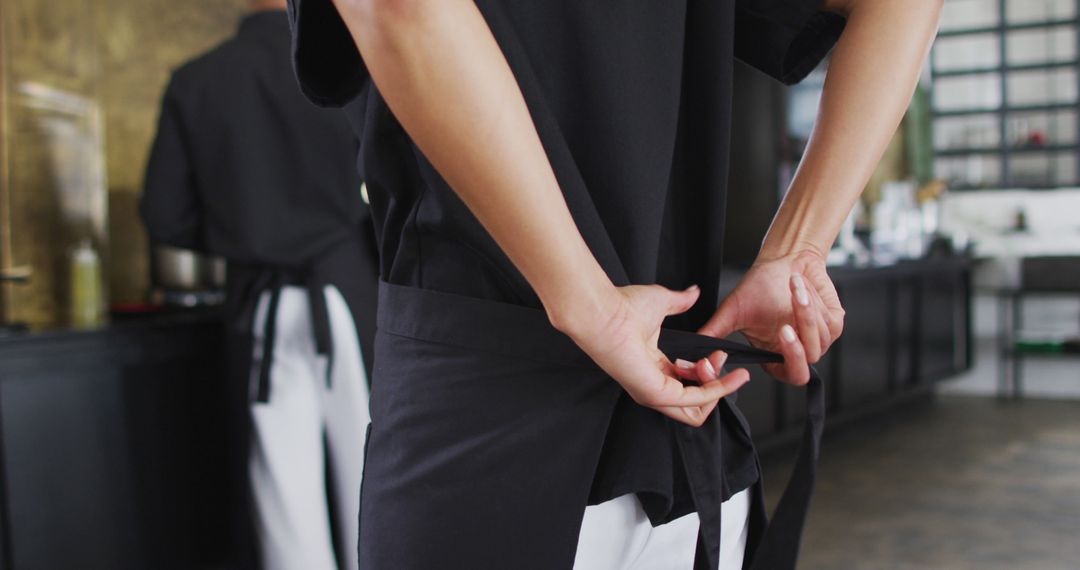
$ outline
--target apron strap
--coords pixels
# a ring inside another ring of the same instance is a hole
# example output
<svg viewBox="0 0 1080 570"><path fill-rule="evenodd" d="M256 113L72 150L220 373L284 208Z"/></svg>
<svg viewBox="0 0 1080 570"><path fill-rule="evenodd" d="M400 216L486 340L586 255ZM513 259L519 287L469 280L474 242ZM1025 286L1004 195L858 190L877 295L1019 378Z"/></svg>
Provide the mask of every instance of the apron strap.
<svg viewBox="0 0 1080 570"><path fill-rule="evenodd" d="M275 277L270 288L271 294L264 325L264 332L262 352L256 397L256 402L265 403L269 402L270 388L270 372L272 366L276 332L276 325L278 308L282 286L281 279Z"/></svg>
<svg viewBox="0 0 1080 570"><path fill-rule="evenodd" d="M316 353L327 357L327 361L325 382L329 389L332 383L333 355L333 343L329 317L329 311L325 294L323 281L317 277L315 271L309 271L306 281L306 288L308 294Z"/></svg>
<svg viewBox="0 0 1080 570"><path fill-rule="evenodd" d="M816 470L825 418L825 395L823 382L816 370L811 367L811 380L805 388L807 415L800 449L791 478L774 513L773 520L765 529L760 542L748 540L745 567L752 570L795 570L802 533L815 482ZM717 339L679 330L661 329L659 348L670 358L680 357L694 362L717 350L725 350L728 354L727 365L776 363L784 361L779 354L723 339ZM719 561L721 517L721 500L711 481L698 481L697 485L704 490L698 493L696 504L700 520L698 542L694 570L715 570ZM706 451L686 440L682 448L685 457L691 461L700 462ZM679 424L676 429L687 433L696 429ZM760 492L761 481L757 485Z"/></svg>
<svg viewBox="0 0 1080 570"><path fill-rule="evenodd" d="M825 418L825 385L815 370L811 367L811 381L806 387L807 418L804 427L801 446L789 481L760 542L748 554L751 558L751 564L746 567L755 570L795 569L806 517L808 513L814 487Z"/></svg>

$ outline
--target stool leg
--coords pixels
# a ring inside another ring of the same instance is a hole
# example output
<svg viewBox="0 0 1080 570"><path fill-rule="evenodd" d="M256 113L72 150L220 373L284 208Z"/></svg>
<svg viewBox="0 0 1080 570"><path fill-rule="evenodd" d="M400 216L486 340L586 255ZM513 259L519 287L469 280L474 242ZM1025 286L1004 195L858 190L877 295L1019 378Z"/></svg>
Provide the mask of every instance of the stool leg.
<svg viewBox="0 0 1080 570"><path fill-rule="evenodd" d="M1006 398L1009 391L1009 374L1010 366L1008 349L1009 345L1010 308L1008 293L999 293L997 301L997 311L998 323L996 339L997 343L998 398Z"/></svg>
<svg viewBox="0 0 1080 570"><path fill-rule="evenodd" d="M1016 341L1019 336L1019 332L1022 327L1022 297L1018 292L1013 300L1012 307L1012 333L1010 346L1012 353L1013 398L1018 399L1023 397L1022 362L1022 355L1020 351L1016 350Z"/></svg>

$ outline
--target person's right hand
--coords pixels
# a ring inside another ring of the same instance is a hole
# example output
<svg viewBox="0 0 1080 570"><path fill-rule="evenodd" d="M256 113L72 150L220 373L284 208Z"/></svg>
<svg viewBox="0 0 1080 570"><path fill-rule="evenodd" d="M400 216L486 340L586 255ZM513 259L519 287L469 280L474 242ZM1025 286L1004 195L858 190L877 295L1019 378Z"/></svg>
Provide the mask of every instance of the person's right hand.
<svg viewBox="0 0 1080 570"><path fill-rule="evenodd" d="M683 291L674 291L658 285L616 287L617 293L599 314L564 331L639 404L656 410L676 420L696 427L703 424L720 399L734 392L750 379L747 369L739 369L724 375L718 375L728 355L720 350L694 363L683 361L672 363L658 348L659 333L665 316L686 312L700 296L700 289L695 286ZM679 377L690 382L687 386Z"/></svg>

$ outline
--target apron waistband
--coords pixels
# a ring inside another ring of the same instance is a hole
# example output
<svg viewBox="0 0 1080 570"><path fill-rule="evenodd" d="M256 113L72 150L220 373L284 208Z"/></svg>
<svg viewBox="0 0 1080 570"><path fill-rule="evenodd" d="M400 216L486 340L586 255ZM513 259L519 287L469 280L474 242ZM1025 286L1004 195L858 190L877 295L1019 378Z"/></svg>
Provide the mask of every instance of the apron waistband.
<svg viewBox="0 0 1080 570"><path fill-rule="evenodd" d="M552 327L544 311L528 307L395 284L380 280L377 326L380 331L416 339L541 361L595 369L600 369L569 337ZM795 567L802 532L812 493L825 415L824 389L821 378L811 368L811 381L806 388L807 416L802 443L791 479L759 544L748 548L748 560L753 553L754 559L745 567L757 570L781 570ZM678 330L663 328L660 332L658 347L669 359L682 358L693 362L719 349L729 353L727 363L739 365L783 362L781 355L735 342ZM691 478L692 495L701 521L695 568L714 570L718 564L720 541L720 504L719 481L704 481ZM679 424L679 449L685 463L694 464L717 460L719 451L695 436L695 427Z"/></svg>
<svg viewBox="0 0 1080 570"><path fill-rule="evenodd" d="M260 360L258 381L254 396L255 402L264 403L269 401L271 384L270 375L273 362L278 308L282 288L286 286L304 287L308 296L313 338L317 354L327 357L326 378L327 388L331 387L334 358L334 348L325 291L325 287L339 281L348 282L350 272L363 258L362 245L358 240L349 238L341 241L320 254L303 268L265 265L236 264L238 270L255 275L245 288L243 301L236 322L243 332L252 331L255 325L255 314L259 299L264 291L270 294L263 330L262 355Z"/></svg>

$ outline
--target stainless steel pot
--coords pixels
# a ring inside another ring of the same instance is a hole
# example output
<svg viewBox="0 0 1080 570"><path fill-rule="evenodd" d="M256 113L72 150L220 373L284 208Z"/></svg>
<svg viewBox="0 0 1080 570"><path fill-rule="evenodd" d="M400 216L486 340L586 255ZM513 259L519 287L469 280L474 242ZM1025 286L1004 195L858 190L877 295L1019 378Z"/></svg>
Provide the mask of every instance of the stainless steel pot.
<svg viewBox="0 0 1080 570"><path fill-rule="evenodd" d="M154 245L153 266L154 285L158 288L177 291L201 291L223 288L225 279L224 262L221 258L202 255L194 251L162 245Z"/></svg>

